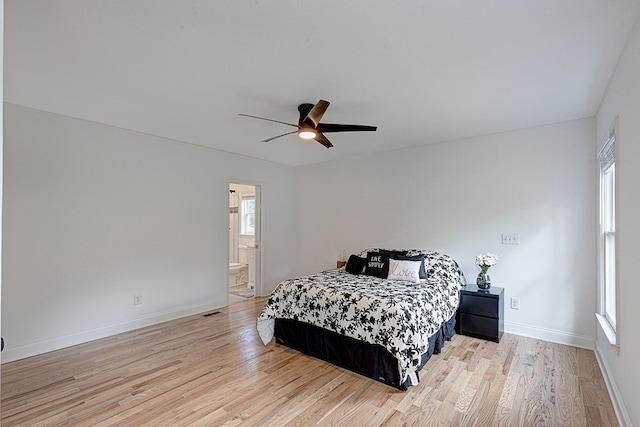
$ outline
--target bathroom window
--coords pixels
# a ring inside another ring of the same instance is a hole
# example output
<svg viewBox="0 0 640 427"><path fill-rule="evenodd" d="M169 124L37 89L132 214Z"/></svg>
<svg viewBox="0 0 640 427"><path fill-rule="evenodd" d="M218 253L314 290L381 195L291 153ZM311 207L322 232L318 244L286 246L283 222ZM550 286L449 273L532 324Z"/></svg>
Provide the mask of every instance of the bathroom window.
<svg viewBox="0 0 640 427"><path fill-rule="evenodd" d="M241 234L246 235L255 235L255 197L253 196L247 197L243 196L241 203Z"/></svg>

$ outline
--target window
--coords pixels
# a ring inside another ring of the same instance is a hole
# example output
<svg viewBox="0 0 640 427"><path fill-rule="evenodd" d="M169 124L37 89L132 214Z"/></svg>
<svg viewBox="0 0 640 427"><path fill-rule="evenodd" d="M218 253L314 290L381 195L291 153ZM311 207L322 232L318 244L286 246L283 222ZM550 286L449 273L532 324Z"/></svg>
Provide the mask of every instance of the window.
<svg viewBox="0 0 640 427"><path fill-rule="evenodd" d="M604 257L603 267L604 297L604 315L615 330L616 318L615 291L615 184L615 163L603 172L603 188L602 192L603 202L602 206L603 212L602 225Z"/></svg>
<svg viewBox="0 0 640 427"><path fill-rule="evenodd" d="M615 174L615 146L616 134L614 129L610 134L599 153L600 181L599 202L600 206L599 225L599 257L600 261L599 292L598 319L611 344L616 345L616 324L617 320L616 307L616 278L615 209L616 203L615 192L616 183Z"/></svg>
<svg viewBox="0 0 640 427"><path fill-rule="evenodd" d="M241 203L241 234L246 235L255 235L255 197L253 196L247 197L243 196Z"/></svg>

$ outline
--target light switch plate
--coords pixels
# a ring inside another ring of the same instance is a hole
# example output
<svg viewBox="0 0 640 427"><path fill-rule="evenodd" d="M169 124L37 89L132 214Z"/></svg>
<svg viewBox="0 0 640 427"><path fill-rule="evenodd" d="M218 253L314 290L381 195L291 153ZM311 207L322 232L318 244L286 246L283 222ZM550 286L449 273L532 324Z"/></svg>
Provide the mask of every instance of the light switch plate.
<svg viewBox="0 0 640 427"><path fill-rule="evenodd" d="M502 233L501 236L501 240L502 244L520 245L520 237L518 233Z"/></svg>

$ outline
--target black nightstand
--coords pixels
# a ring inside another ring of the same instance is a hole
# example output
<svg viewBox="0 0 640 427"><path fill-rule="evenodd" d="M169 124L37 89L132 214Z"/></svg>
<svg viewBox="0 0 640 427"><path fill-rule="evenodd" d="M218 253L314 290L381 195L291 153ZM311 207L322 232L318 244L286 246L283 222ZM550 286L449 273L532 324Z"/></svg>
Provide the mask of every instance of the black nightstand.
<svg viewBox="0 0 640 427"><path fill-rule="evenodd" d="M474 284L468 284L461 290L460 305L457 312L456 332L461 334L489 340L500 343L499 342L504 332L504 289L499 287L494 287L484 290L480 289Z"/></svg>

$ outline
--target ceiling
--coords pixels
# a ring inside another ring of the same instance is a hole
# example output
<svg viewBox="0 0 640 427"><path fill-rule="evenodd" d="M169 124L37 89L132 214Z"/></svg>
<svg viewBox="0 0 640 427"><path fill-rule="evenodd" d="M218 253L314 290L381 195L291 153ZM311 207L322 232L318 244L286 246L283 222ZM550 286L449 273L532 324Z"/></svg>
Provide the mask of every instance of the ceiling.
<svg viewBox="0 0 640 427"><path fill-rule="evenodd" d="M383 0L319 1L298 0L248 1L240 0L5 0L4 97L6 102L290 165L299 165L594 116L620 54L638 16L640 4L637 0L411 0L396 2ZM293 130L285 125L238 116L243 113L297 124L297 105L322 99L332 102L322 122L378 125L378 132L327 134L335 146L330 149L292 134L265 144L260 140Z"/></svg>

